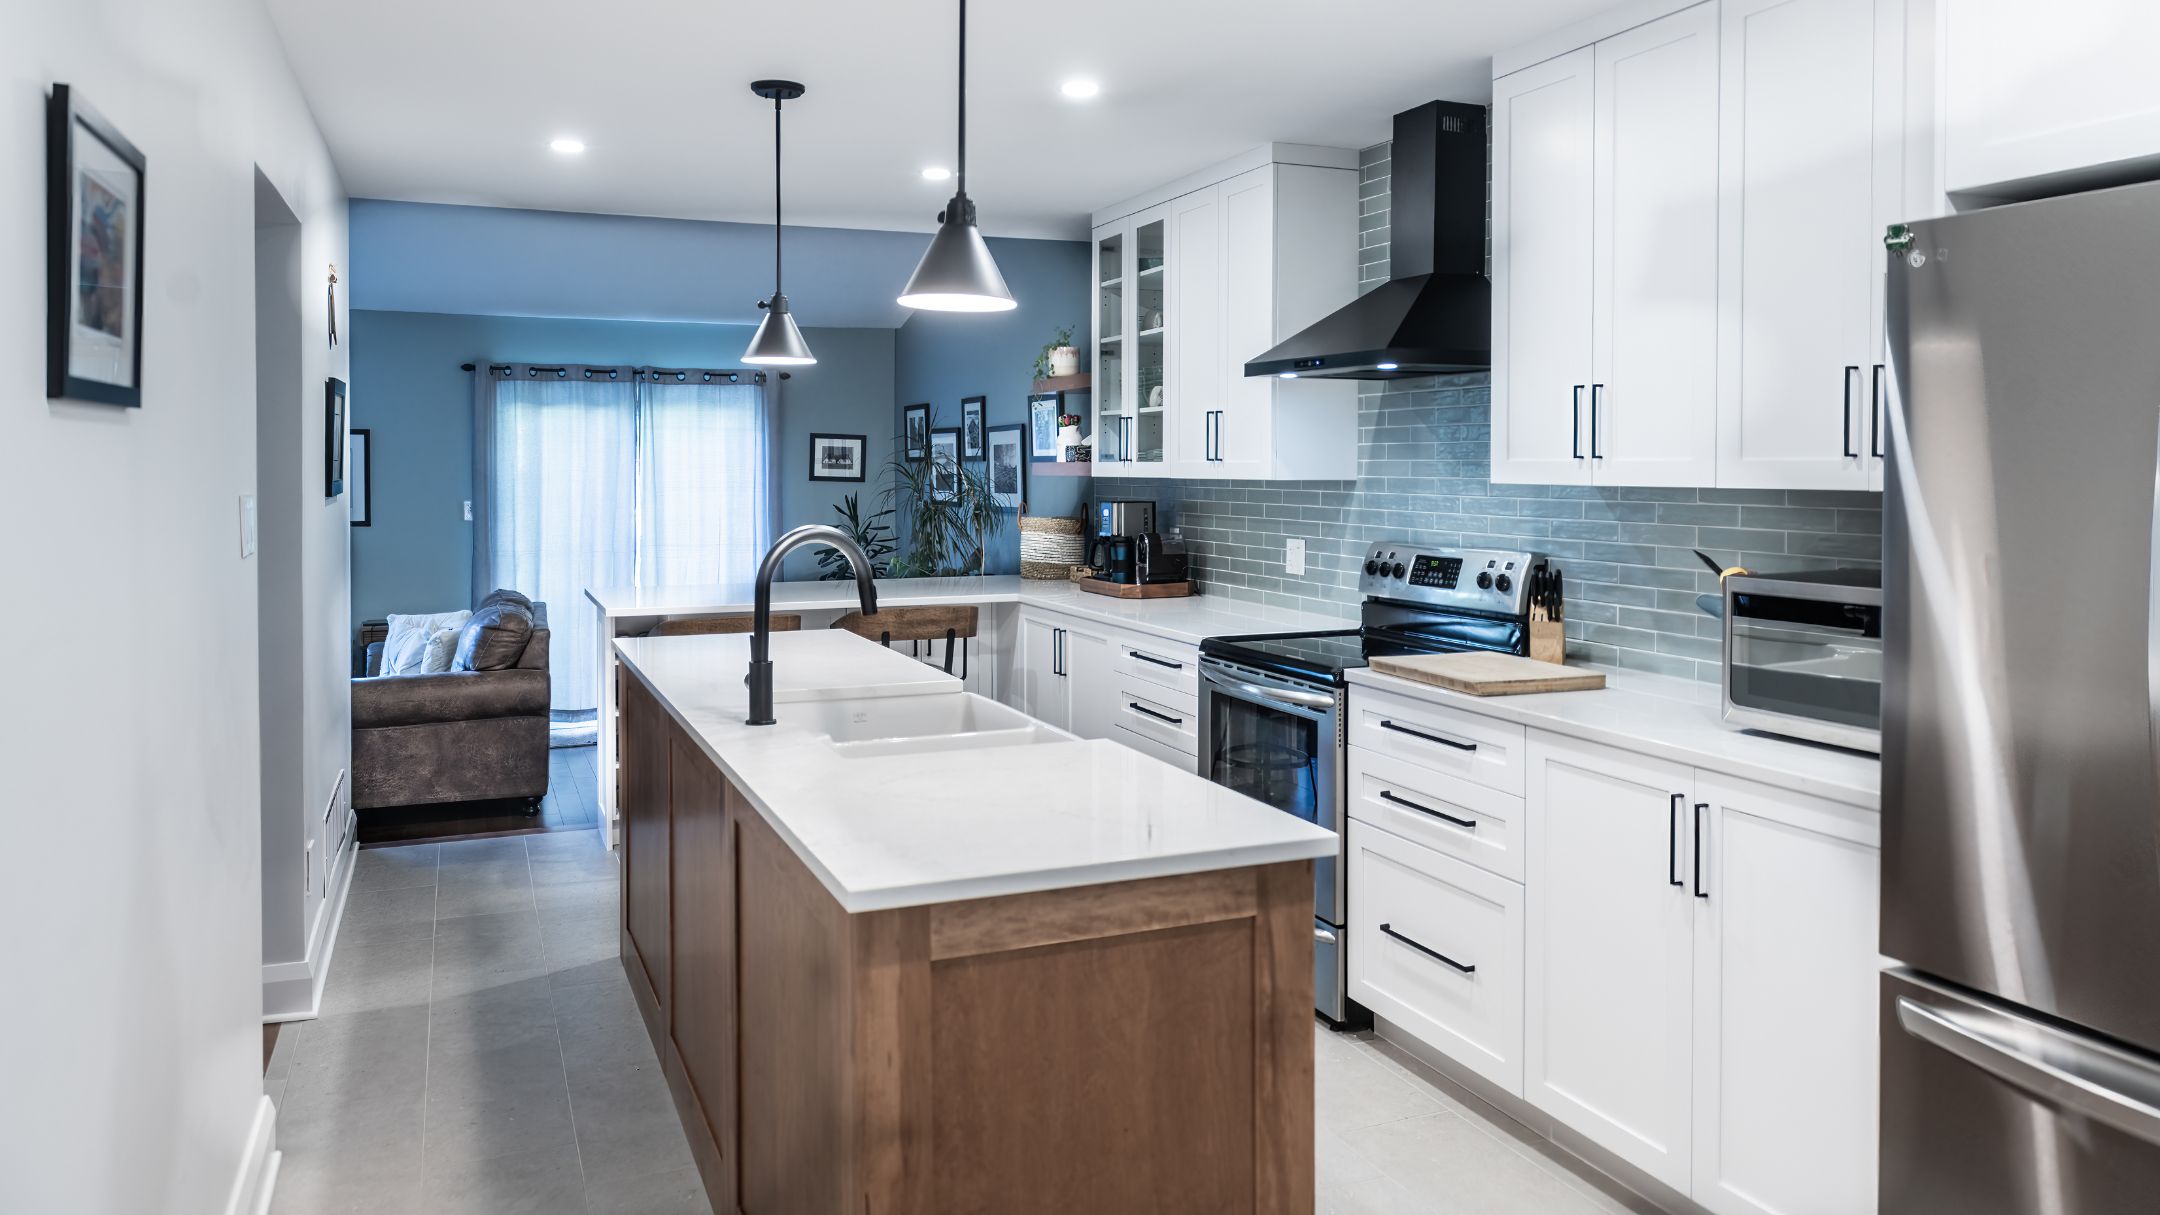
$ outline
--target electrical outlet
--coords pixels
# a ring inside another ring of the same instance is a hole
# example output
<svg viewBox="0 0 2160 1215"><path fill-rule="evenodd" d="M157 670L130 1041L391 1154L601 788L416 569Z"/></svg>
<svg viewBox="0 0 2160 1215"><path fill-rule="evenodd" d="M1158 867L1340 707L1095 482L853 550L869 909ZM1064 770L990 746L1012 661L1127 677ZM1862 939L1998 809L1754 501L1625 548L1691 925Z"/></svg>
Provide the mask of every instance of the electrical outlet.
<svg viewBox="0 0 2160 1215"><path fill-rule="evenodd" d="M1305 542L1301 539L1288 539L1285 545L1285 561L1286 573L1290 575L1302 575L1306 572L1305 555Z"/></svg>
<svg viewBox="0 0 2160 1215"><path fill-rule="evenodd" d="M464 521L470 522L474 519L473 512L473 506L470 500L463 501L463 517Z"/></svg>
<svg viewBox="0 0 2160 1215"><path fill-rule="evenodd" d="M239 499L240 555L243 560L254 556L257 548L257 508L255 494L242 494Z"/></svg>

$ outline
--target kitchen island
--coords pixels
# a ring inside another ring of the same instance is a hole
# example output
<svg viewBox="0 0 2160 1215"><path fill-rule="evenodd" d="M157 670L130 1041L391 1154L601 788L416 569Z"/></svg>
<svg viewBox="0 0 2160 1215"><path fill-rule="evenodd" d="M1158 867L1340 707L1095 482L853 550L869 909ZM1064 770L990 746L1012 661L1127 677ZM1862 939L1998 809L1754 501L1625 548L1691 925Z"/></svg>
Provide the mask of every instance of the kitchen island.
<svg viewBox="0 0 2160 1215"><path fill-rule="evenodd" d="M963 690L956 678L846 632L774 635L776 726L745 726L745 636L621 639L622 956L716 1211L765 1213L1093 1212L1109 1210L1309 1212L1313 1206L1312 858L1334 854L1334 835L1113 742L1080 740Z"/></svg>

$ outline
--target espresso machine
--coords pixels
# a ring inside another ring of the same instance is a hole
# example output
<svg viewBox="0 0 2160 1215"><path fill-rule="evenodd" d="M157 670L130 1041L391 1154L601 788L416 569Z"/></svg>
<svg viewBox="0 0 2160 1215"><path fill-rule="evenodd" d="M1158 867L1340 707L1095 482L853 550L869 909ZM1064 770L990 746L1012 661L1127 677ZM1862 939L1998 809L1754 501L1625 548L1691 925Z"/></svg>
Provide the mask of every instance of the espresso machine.
<svg viewBox="0 0 2160 1215"><path fill-rule="evenodd" d="M1095 534L1090 538L1087 563L1095 577L1105 581L1127 584L1140 582L1139 561L1141 537L1155 533L1155 503L1147 500L1106 499L1097 502Z"/></svg>

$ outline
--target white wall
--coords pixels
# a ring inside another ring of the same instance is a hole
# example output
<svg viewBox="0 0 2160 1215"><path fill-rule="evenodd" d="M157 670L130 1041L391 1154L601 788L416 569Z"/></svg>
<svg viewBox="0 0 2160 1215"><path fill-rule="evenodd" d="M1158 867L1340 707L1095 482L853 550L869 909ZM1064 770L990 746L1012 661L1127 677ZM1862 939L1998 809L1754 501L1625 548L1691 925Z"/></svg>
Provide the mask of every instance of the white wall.
<svg viewBox="0 0 2160 1215"><path fill-rule="evenodd" d="M227 1203L260 1100L261 908L255 564L239 558L236 500L255 485L253 174L258 163L304 223L306 267L345 261L345 195L267 18L254 0L6 0L0 44L0 563L0 635L11 639L0 711L0 838L8 851L0 894L0 1210L48 1213L217 1212ZM144 408L134 411L44 399L44 104L53 81L73 84L148 155ZM343 502L263 502L300 515L314 587L300 655L315 690L305 710L306 780L322 791L345 758L344 657L346 574ZM344 373L344 352L324 350L325 307L320 290L304 293L304 382Z"/></svg>

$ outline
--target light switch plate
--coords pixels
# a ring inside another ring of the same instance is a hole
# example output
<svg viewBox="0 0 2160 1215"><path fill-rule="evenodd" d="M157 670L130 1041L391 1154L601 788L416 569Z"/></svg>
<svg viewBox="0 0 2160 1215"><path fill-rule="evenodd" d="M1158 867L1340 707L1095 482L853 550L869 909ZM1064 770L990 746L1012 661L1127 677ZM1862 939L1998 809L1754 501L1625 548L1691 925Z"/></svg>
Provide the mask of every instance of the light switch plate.
<svg viewBox="0 0 2160 1215"><path fill-rule="evenodd" d="M473 506L470 500L463 501L463 520L469 522L473 520Z"/></svg>
<svg viewBox="0 0 2160 1215"><path fill-rule="evenodd" d="M1285 561L1286 573L1292 575L1301 575L1305 573L1305 542L1301 539L1287 539L1285 547Z"/></svg>
<svg viewBox="0 0 2160 1215"><path fill-rule="evenodd" d="M251 557L255 554L257 546L257 508L255 495L244 494L239 497L240 555L244 559Z"/></svg>

